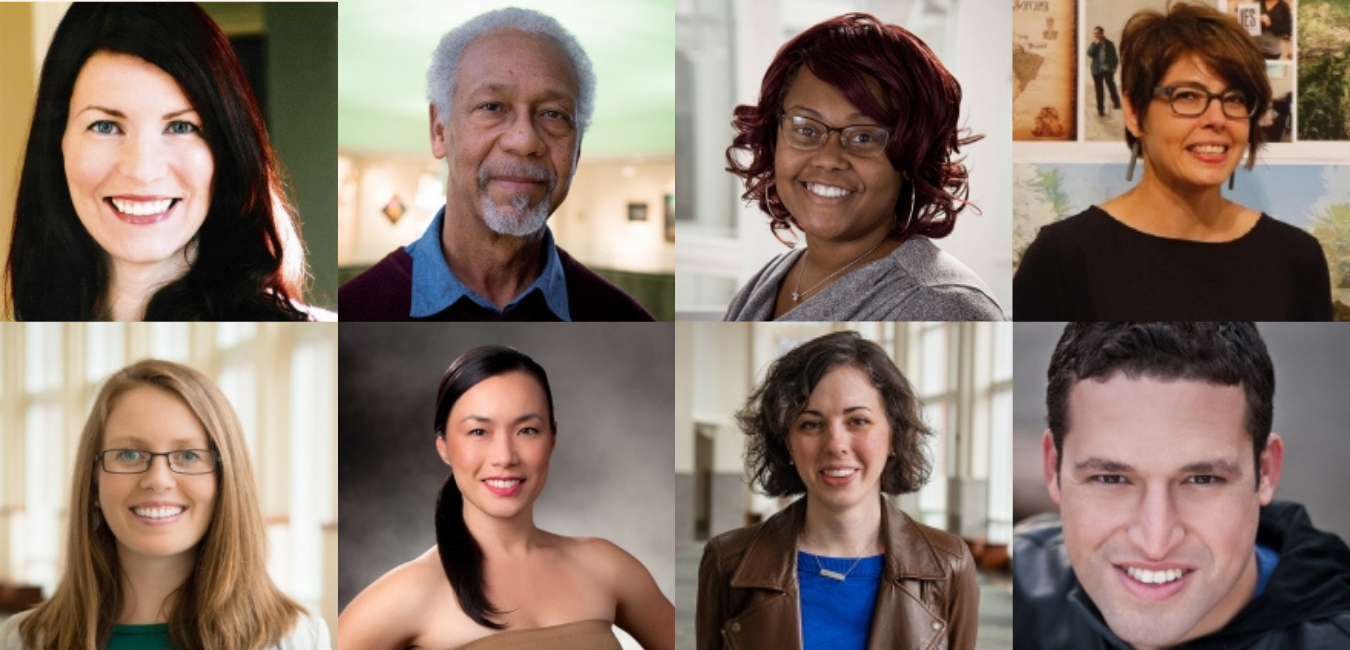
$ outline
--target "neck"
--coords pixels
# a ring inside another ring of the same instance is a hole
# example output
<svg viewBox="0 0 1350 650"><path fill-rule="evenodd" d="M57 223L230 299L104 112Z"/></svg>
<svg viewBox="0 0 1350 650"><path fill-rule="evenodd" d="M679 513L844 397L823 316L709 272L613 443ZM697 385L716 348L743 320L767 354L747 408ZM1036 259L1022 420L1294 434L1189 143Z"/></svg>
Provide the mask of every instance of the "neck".
<svg viewBox="0 0 1350 650"><path fill-rule="evenodd" d="M524 237L502 235L493 231L478 217L462 207L447 201L441 239L442 252L452 272L464 285L502 309L539 277L545 265L543 245L545 229Z"/></svg>
<svg viewBox="0 0 1350 650"><path fill-rule="evenodd" d="M189 269L189 261L176 253L167 259L153 264L137 264L113 262L108 294L109 310L113 321L140 321L144 319L148 303L156 291L187 273Z"/></svg>
<svg viewBox="0 0 1350 650"><path fill-rule="evenodd" d="M146 557L123 552L119 548L119 561L124 599L116 622L123 624L150 624L167 622L169 613L180 594L175 593L187 580L195 565L195 549L170 557Z"/></svg>
<svg viewBox="0 0 1350 650"><path fill-rule="evenodd" d="M1201 241L1221 241L1233 238L1243 211L1240 206L1224 198L1218 187L1183 188L1170 185L1159 179L1151 166L1146 164L1144 176L1140 183L1113 202L1123 209L1128 224L1150 234L1163 237Z"/></svg>
<svg viewBox="0 0 1350 650"><path fill-rule="evenodd" d="M880 531L882 505L879 499L867 499L851 508L841 510L828 508L811 500L808 493L805 522L800 543L802 550L815 554L837 557L857 557L871 555L882 551Z"/></svg>
<svg viewBox="0 0 1350 650"><path fill-rule="evenodd" d="M466 527L478 543L486 558L507 557L523 557L539 545L541 538L541 531L535 526L532 516L532 505L509 518L491 516L474 507L466 500L462 512Z"/></svg>
<svg viewBox="0 0 1350 650"><path fill-rule="evenodd" d="M899 239L889 237L889 229L880 229L860 238L848 240L829 240L815 237L809 234L803 234L810 252L808 275L815 273L822 277L856 261L850 268L855 268L868 262L885 256L892 252L903 242ZM869 253L860 260L864 253Z"/></svg>

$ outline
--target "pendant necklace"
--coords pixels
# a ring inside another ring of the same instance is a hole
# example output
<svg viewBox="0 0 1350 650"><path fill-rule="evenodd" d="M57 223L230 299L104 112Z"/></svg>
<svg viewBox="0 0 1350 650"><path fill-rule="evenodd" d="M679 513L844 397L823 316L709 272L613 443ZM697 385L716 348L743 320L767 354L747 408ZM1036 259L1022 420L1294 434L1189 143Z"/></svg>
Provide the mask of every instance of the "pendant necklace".
<svg viewBox="0 0 1350 650"><path fill-rule="evenodd" d="M850 567L843 573L824 568L820 560L820 556L816 554L811 554L817 564L819 575L841 582L845 581L848 576L858 565L864 557L860 552L858 556ZM862 551L866 551L865 547Z"/></svg>
<svg viewBox="0 0 1350 650"><path fill-rule="evenodd" d="M809 253L809 246L804 252L801 261L801 265L791 297L792 301L795 303L799 302L804 295L813 291L824 283L861 261L877 249L887 238L883 237L878 242L857 258L831 273L804 292L799 291L806 264L806 258Z"/></svg>

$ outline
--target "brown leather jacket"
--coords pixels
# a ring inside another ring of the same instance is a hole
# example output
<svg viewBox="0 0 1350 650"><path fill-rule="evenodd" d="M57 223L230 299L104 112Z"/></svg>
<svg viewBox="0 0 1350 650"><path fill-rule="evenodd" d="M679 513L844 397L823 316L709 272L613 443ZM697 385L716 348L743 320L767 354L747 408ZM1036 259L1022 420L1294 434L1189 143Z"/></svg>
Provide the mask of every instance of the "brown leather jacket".
<svg viewBox="0 0 1350 650"><path fill-rule="evenodd" d="M796 558L797 542L805 520L805 498L761 524L721 534L706 544L699 574L696 630L697 650L801 649ZM918 650L970 650L975 647L979 593L973 559L966 545L954 535L917 523L884 500L881 527L887 556L872 616L867 650L913 649Z"/></svg>

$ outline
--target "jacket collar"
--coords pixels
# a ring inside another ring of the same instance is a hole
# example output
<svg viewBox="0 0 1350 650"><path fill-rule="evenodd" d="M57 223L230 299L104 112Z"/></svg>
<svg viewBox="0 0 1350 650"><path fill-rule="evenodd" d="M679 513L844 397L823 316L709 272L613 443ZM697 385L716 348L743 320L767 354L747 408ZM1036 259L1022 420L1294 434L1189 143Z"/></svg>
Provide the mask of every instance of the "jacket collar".
<svg viewBox="0 0 1350 650"><path fill-rule="evenodd" d="M804 496L764 523L755 534L747 548L743 560L731 578L730 585L734 588L755 588L797 593L796 571L797 543L805 523L806 501ZM946 575L934 548L915 523L883 498L881 518L882 541L887 563L882 578L883 584L896 583L904 579L925 580L944 580ZM895 549L909 549L908 553L896 553Z"/></svg>

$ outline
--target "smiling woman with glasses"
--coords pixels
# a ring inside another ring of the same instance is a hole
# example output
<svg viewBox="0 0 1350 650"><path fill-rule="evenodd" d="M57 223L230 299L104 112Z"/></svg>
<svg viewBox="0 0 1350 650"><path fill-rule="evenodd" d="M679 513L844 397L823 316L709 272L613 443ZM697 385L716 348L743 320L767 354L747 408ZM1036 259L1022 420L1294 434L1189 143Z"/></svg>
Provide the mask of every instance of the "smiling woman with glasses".
<svg viewBox="0 0 1350 650"><path fill-rule="evenodd" d="M734 297L724 320L892 321L907 320L1003 320L1005 316L985 285L973 272L931 242L952 233L957 215L967 206L967 170L956 157L959 148L980 138L962 136L957 126L961 95L960 85L923 41L899 26L884 24L868 14L853 13L816 24L781 47L764 77L758 104L737 106L733 123L738 133L727 152L728 170L745 182L744 200L755 202L769 217L771 232L792 250L769 261ZM791 245L785 235L800 231L807 247Z"/></svg>
<svg viewBox="0 0 1350 650"><path fill-rule="evenodd" d="M105 383L96 398L78 444L63 575L50 599L35 609L11 618L0 632L0 650L143 648L191 650L329 649L326 625L281 592L266 574L265 531L243 433L233 409L213 381L196 370L168 361L142 360L117 372Z"/></svg>
<svg viewBox="0 0 1350 650"><path fill-rule="evenodd" d="M1222 184L1233 186L1235 171L1244 158L1250 171L1265 140L1259 122L1272 103L1263 57L1255 41L1230 17L1208 7L1177 3L1165 14L1155 10L1137 12L1124 27L1120 51L1126 142L1132 153L1125 180L1132 180L1142 158L1142 178L1127 192L1068 219L1043 227L1023 255L1014 279L1014 309L1017 320L1329 320L1332 315L1330 276L1319 242L1306 232L1223 197Z"/></svg>

